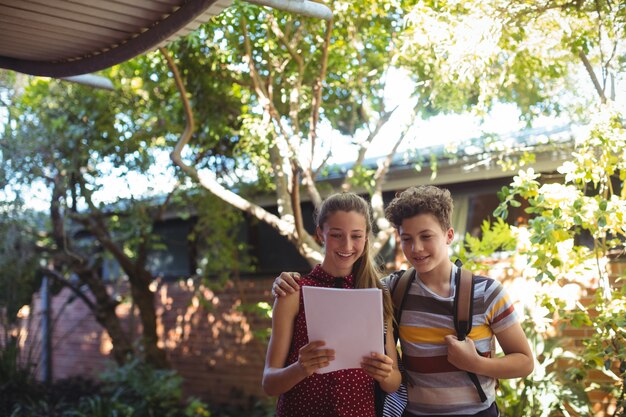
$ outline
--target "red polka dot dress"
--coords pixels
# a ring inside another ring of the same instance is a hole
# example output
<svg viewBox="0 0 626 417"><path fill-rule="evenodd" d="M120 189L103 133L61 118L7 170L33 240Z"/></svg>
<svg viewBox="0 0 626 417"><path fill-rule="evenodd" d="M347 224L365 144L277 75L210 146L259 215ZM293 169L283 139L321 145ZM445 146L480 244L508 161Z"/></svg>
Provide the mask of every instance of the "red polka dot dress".
<svg viewBox="0 0 626 417"><path fill-rule="evenodd" d="M276 417L375 417L374 392L374 380L361 369L346 369L322 374L316 373L304 379L290 390L279 397L276 413ZM294 323L294 331L290 349L285 366L295 363L298 359L298 350L308 343L307 330L302 291L300 291L300 307ZM303 277L300 284L321 287L335 287L336 278L331 276L322 270L321 266L317 265L309 275ZM341 288L354 288L354 278L350 275L342 280Z"/></svg>

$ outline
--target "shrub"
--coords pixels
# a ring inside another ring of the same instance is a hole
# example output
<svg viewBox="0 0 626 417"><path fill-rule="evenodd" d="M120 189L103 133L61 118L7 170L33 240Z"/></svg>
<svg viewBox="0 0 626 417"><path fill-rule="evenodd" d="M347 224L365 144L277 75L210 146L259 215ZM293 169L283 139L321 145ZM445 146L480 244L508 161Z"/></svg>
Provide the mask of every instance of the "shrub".
<svg viewBox="0 0 626 417"><path fill-rule="evenodd" d="M113 365L101 375L101 379L97 381L82 377L74 377L57 381L49 387L35 380L30 367L24 368L22 373L17 373L9 366L15 355L10 349L3 349L0 353L1 370L0 393L0 415L14 417L199 417L211 417L207 405L195 398L191 398L184 402L181 388L182 378L173 371L155 369L138 360L134 360L123 366L119 367ZM14 375L14 379L7 378Z"/></svg>

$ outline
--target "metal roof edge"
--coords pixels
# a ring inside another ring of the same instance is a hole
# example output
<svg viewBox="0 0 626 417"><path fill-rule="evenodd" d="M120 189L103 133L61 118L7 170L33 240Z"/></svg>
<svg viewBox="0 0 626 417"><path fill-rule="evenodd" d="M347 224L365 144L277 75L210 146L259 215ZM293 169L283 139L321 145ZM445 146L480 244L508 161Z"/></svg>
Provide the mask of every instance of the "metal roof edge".
<svg viewBox="0 0 626 417"><path fill-rule="evenodd" d="M157 47L183 29L191 22L211 8L216 3L220 3L220 0L190 0L164 19L158 22L147 30L119 45L106 51L70 61L48 62L18 59L4 56L0 56L0 68L8 69L31 75L61 78L95 72L123 62ZM219 7L217 13L221 12L224 7Z"/></svg>

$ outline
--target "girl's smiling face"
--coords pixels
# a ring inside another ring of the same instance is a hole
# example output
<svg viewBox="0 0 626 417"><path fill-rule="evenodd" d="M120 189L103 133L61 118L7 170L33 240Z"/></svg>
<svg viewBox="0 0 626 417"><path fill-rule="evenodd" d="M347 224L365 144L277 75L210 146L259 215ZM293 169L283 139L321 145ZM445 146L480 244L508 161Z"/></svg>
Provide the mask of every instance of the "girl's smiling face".
<svg viewBox="0 0 626 417"><path fill-rule="evenodd" d="M343 277L349 275L355 262L363 255L367 239L367 223L365 217L361 214L355 211L336 211L328 216L322 227L317 229L318 238L324 243L325 251L325 255L322 264L322 268L331 275L337 277Z"/></svg>

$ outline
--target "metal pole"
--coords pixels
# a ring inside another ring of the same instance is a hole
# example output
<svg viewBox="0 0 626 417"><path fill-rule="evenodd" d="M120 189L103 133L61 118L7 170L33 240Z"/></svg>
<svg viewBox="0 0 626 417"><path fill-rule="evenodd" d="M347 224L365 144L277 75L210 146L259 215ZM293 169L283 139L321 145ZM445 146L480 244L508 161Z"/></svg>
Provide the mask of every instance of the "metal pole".
<svg viewBox="0 0 626 417"><path fill-rule="evenodd" d="M52 354L52 340L50 295L49 282L47 276L43 276L41 290L41 296L42 316L41 320L42 334L42 353L41 355L43 378L42 378L46 385L51 385L53 377Z"/></svg>

